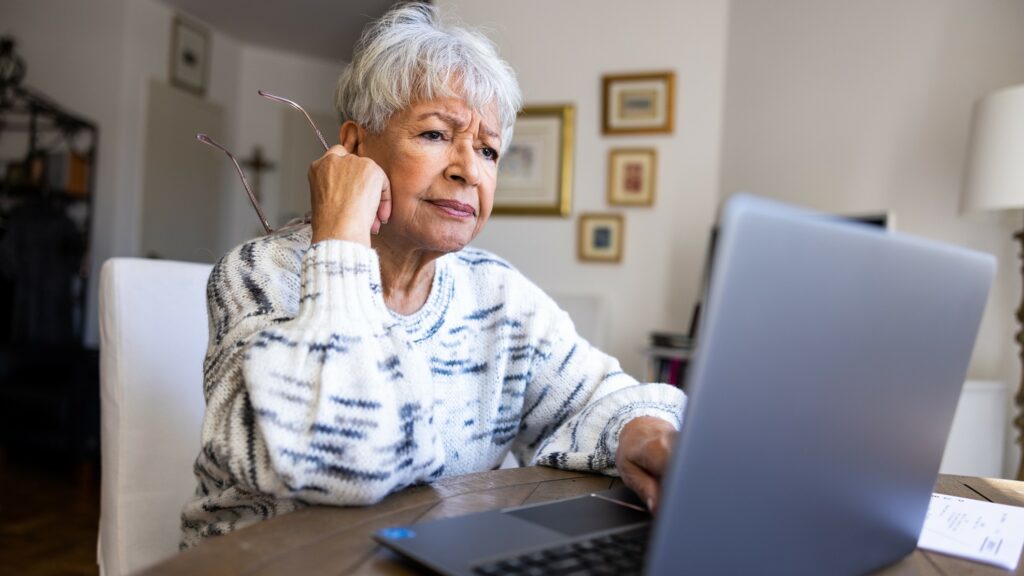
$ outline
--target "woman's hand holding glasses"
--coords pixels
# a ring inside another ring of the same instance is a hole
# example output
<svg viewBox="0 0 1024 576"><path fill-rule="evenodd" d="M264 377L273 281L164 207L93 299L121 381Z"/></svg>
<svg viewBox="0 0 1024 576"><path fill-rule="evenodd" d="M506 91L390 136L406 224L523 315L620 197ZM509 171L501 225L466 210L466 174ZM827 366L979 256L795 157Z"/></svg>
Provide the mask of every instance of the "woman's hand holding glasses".
<svg viewBox="0 0 1024 576"><path fill-rule="evenodd" d="M286 104L303 113L326 152L311 165L308 174L311 198L312 214L277 229L272 228L242 170L236 157L226 148L202 132L195 135L199 141L223 151L233 163L266 234L311 222L313 230L312 242L332 238L354 241L370 246L370 234L377 234L390 217L391 207L390 185L387 176L374 161L352 154L341 145L330 147L308 113L294 101L259 90L259 94L268 99Z"/></svg>

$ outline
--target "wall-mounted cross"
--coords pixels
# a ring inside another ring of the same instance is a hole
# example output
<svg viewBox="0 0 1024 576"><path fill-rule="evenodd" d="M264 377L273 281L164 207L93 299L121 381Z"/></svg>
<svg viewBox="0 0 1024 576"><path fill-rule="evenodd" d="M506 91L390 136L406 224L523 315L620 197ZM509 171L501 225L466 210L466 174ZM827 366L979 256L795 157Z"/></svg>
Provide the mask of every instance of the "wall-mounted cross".
<svg viewBox="0 0 1024 576"><path fill-rule="evenodd" d="M254 147L252 155L248 158L240 160L241 165L251 171L253 193L258 201L262 200L260 183L261 179L261 173L265 171L269 171L274 169L275 165L263 156L261 147L258 145Z"/></svg>

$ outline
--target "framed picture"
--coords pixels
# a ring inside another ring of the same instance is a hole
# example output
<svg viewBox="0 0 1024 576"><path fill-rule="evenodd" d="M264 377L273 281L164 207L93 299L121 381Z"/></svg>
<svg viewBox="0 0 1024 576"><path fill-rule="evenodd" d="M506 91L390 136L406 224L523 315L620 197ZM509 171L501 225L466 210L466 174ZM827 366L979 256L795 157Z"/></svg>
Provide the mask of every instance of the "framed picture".
<svg viewBox="0 0 1024 576"><path fill-rule="evenodd" d="M603 134L632 134L671 133L673 129L674 72L657 72L653 73L622 75L606 75L603 79Z"/></svg>
<svg viewBox="0 0 1024 576"><path fill-rule="evenodd" d="M653 204L655 195L656 155L656 150L652 148L639 148L635 149L612 149L609 153L608 202L612 205L635 206L649 206Z"/></svg>
<svg viewBox="0 0 1024 576"><path fill-rule="evenodd" d="M584 214L580 216L579 223L578 254L581 261L616 263L621 261L623 250L624 220L621 214Z"/></svg>
<svg viewBox="0 0 1024 576"><path fill-rule="evenodd" d="M207 31L179 17L175 17L173 22L170 76L172 84L201 96L205 93L207 84L209 61L209 36Z"/></svg>
<svg viewBox="0 0 1024 576"><path fill-rule="evenodd" d="M571 211L574 107L570 105L554 106L526 106L516 120L512 142L500 160L494 204L494 213L509 215L543 215L568 216Z"/></svg>

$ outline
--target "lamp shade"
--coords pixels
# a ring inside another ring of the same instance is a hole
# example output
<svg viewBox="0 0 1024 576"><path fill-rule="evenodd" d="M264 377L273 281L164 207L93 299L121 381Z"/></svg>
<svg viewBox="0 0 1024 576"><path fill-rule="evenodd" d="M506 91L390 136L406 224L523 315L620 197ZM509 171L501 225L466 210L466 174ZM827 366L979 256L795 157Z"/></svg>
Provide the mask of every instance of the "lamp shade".
<svg viewBox="0 0 1024 576"><path fill-rule="evenodd" d="M963 211L998 210L1024 208L1024 84L990 94L979 100L975 105L961 207Z"/></svg>

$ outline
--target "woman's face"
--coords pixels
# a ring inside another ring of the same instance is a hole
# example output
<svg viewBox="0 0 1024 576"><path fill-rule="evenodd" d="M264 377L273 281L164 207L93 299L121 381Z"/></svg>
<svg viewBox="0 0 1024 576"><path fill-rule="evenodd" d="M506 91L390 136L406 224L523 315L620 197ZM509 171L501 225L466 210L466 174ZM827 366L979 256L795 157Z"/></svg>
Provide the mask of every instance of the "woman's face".
<svg viewBox="0 0 1024 576"><path fill-rule="evenodd" d="M382 227L380 236L406 249L446 253L459 250L477 236L491 213L497 173L498 152L501 148L501 128L495 107L483 111L475 110L459 99L451 98L417 102L394 115L380 134L364 134L356 153L373 159L386 173L390 182L392 209L388 224Z"/></svg>

